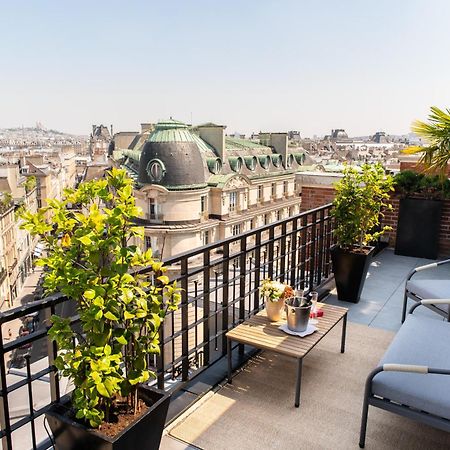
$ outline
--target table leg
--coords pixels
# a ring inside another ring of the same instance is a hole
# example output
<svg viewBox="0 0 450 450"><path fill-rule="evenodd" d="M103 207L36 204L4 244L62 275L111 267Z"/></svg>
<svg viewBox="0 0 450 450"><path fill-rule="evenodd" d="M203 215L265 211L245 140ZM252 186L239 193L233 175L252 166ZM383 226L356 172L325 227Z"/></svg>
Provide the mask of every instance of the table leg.
<svg viewBox="0 0 450 450"><path fill-rule="evenodd" d="M232 356L231 339L227 338L227 351L228 371L228 383L232 384Z"/></svg>
<svg viewBox="0 0 450 450"><path fill-rule="evenodd" d="M343 318L342 330L341 343L341 353L344 353L345 351L346 332L347 324L347 313L346 313Z"/></svg>
<svg viewBox="0 0 450 450"><path fill-rule="evenodd" d="M302 366L302 358L298 358L297 375L296 385L295 400L295 407L299 407L300 403L300 392L301 386Z"/></svg>

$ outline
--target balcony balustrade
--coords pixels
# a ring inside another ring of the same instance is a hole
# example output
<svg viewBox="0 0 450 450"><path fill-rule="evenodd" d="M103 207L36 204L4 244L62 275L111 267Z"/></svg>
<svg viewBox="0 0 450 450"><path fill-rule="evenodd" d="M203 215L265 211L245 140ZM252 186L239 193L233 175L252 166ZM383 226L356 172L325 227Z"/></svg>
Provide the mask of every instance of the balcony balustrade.
<svg viewBox="0 0 450 450"><path fill-rule="evenodd" d="M226 332L265 307L258 291L263 278L275 279L306 291L315 290L331 277L330 247L333 243L333 221L330 215L332 204L324 206L176 256L164 261L172 280L176 279L183 292L178 311L169 313L160 332L162 347L160 355L150 357L149 364L157 373L156 385L160 388L174 392L225 356L226 352ZM43 438L42 419L51 402L58 401L67 389L67 380L61 380L55 370L53 363L58 351L56 344L48 341L47 332L51 315L56 313L70 318L75 327L79 320L74 304L58 293L46 298L0 314L0 436L4 449L20 449L15 443L16 437L26 430L32 449L45 448L45 443L38 445ZM33 327L30 333L6 342L3 335L13 321L25 318L28 323L32 317ZM43 401L38 389L47 389ZM49 389L42 386L42 380L48 380ZM10 376L12 367L20 376ZM243 346L238 345L240 354L244 354ZM11 355L10 367L5 363ZM146 274L146 268L139 272Z"/></svg>

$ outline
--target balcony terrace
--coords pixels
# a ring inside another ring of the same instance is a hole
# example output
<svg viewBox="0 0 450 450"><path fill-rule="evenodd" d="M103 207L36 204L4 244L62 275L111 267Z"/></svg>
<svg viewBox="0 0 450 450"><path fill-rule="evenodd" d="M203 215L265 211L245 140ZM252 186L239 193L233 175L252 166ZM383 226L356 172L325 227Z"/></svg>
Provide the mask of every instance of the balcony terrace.
<svg viewBox="0 0 450 450"><path fill-rule="evenodd" d="M169 314L160 336L163 347L160 356L148 360L157 373L156 386L173 393L166 430L161 449L203 448L207 449L252 448L357 448L364 384L367 375L375 367L400 325L404 282L411 269L427 262L418 258L400 257L387 248L375 257L370 267L360 304L339 303L334 293L329 251L333 241L333 222L330 215L331 204L298 215L192 251L166 260L172 279L177 279L184 290L179 311ZM52 363L58 349L47 342L47 320L53 312L70 317L75 326L78 320L71 305L62 296L56 295L0 314L0 350L3 356L0 361L1 398L0 435L4 449L48 449L51 443L43 426L43 416L51 401L57 401L72 390L70 384L56 375ZM226 332L263 309L258 288L261 280L268 277L281 280L305 291L318 290L324 303L350 308L346 353L339 354L340 326L336 327L306 358L303 366L302 401L300 408L294 408L292 399L295 382L295 360L236 343L233 353L233 367L237 372L232 385L226 384ZM448 434L378 410L371 410L366 448L449 448ZM9 342L1 339L10 321L34 315L36 319L32 333ZM13 368L5 363L11 353L19 363ZM416 313L440 320L438 316L425 309ZM447 270L442 266L431 275L437 278Z"/></svg>
<svg viewBox="0 0 450 450"><path fill-rule="evenodd" d="M348 317L347 352L339 355L340 327L329 336L306 358L303 366L302 403L299 409L294 408L292 398L295 382L296 360L268 352L262 352L243 365L230 386L224 380L211 392L168 427L161 448L170 450L194 449L265 448L269 448L342 449L357 448L365 379L370 371L375 367L401 324L402 305L406 278L413 268L435 261L395 255L392 249L384 249L372 260L359 304L339 302L333 287L322 301L327 304L349 308ZM380 449L448 449L450 444L448 433L378 410L372 410L366 447ZM414 279L448 279L448 266L440 266L430 272L418 272ZM416 315L441 320L439 316L425 308L418 308Z"/></svg>

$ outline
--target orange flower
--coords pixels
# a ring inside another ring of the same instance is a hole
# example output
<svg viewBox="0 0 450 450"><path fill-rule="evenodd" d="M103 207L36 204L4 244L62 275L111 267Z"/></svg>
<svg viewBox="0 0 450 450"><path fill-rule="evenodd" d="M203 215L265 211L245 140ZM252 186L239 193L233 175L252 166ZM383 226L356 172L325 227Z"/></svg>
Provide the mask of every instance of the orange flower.
<svg viewBox="0 0 450 450"><path fill-rule="evenodd" d="M286 299L294 296L294 291L292 287L288 285L286 285L282 296L285 300Z"/></svg>

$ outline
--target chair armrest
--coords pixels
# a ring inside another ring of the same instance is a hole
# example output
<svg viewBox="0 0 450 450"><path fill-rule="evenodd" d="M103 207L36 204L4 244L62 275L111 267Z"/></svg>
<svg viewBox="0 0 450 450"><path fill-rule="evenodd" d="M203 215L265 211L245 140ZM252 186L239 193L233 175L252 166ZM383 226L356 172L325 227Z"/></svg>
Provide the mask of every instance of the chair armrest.
<svg viewBox="0 0 450 450"><path fill-rule="evenodd" d="M366 380L366 392L370 392L371 388L370 387L374 377L378 374L382 372L401 372L421 374L425 375L427 374L431 374L450 375L450 369L434 368L422 365L415 365L401 364L391 363L389 364L384 364L374 369L368 376Z"/></svg>
<svg viewBox="0 0 450 450"><path fill-rule="evenodd" d="M450 305L450 299L425 299L415 303L409 310L409 314L413 313L415 309L422 305L443 305L445 304ZM450 306L449 308L449 314L450 312Z"/></svg>
<svg viewBox="0 0 450 450"><path fill-rule="evenodd" d="M450 369L434 368L422 365L418 365L398 364L393 363L389 364L383 364L382 371L406 372L413 373L425 374L430 373L435 374L450 375Z"/></svg>
<svg viewBox="0 0 450 450"><path fill-rule="evenodd" d="M407 278L407 281L411 279L414 274L421 271L430 269L438 267L438 266L450 263L450 258L446 260L441 261L434 263L432 263L414 268L409 274Z"/></svg>
<svg viewBox="0 0 450 450"><path fill-rule="evenodd" d="M383 364L382 369L383 367L383 371L409 372L416 373L421 373L423 374L428 373L428 368L427 366L419 365L411 365L401 364L389 363L387 364Z"/></svg>

